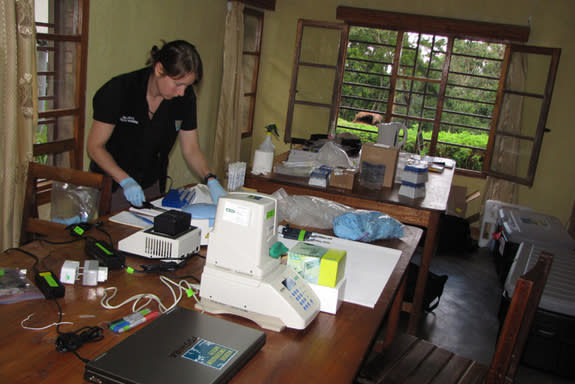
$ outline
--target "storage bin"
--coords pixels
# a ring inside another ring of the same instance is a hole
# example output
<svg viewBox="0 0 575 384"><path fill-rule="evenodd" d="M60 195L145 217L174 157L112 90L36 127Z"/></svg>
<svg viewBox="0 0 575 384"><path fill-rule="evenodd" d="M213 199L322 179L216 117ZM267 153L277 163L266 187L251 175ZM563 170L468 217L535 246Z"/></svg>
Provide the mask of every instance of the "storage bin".
<svg viewBox="0 0 575 384"><path fill-rule="evenodd" d="M504 207L498 210L497 226L500 232L500 236L493 251L497 272L501 279L502 284L506 280L508 272L518 250L519 245L523 242L532 242L539 246L544 246L569 249L575 249L575 241L569 234L560 221L555 217L520 208Z"/></svg>

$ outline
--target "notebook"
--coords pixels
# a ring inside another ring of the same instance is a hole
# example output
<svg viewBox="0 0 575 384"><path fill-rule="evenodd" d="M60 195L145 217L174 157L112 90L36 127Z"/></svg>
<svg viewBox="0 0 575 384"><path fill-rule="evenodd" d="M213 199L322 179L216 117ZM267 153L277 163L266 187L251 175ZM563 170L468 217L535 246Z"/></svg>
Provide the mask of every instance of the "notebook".
<svg viewBox="0 0 575 384"><path fill-rule="evenodd" d="M88 382L109 384L126 383L132 384L211 383L224 383L230 380L253 355L260 350L265 343L266 337L264 332L205 314L180 307L176 308L162 315L115 346L86 364L84 378Z"/></svg>

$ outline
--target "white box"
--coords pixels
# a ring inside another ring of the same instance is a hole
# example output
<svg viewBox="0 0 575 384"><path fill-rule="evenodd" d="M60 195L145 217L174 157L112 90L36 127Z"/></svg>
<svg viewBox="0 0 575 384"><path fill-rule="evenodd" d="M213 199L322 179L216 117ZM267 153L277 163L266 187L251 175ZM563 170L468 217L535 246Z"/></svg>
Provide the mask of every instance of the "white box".
<svg viewBox="0 0 575 384"><path fill-rule="evenodd" d="M338 283L335 287L329 287L315 284L311 283L308 283L314 292L320 299L320 311L332 314L336 314L337 311L341 305L342 301L343 301L346 279L344 276Z"/></svg>

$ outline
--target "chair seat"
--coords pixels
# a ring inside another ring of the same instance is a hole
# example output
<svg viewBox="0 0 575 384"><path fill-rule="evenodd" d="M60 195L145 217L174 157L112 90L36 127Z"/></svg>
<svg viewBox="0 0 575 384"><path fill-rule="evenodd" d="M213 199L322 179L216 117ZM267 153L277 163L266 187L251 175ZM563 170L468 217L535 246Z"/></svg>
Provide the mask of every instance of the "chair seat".
<svg viewBox="0 0 575 384"><path fill-rule="evenodd" d="M455 354L426 341L408 334L399 333L390 346L383 352L375 355L372 360L367 363L358 376L357 382L363 384L408 383L420 384L435 383L439 384L460 383L483 383L488 373L489 367L472 360Z"/></svg>
<svg viewBox="0 0 575 384"><path fill-rule="evenodd" d="M397 384L401 383L418 384L448 384L452 383L465 384L486 382L490 384L512 383L530 327L549 273L553 256L542 251L536 264L526 273L518 279L510 306L500 333L492 361L489 367L446 350L426 341L407 334L399 334L394 338L392 343L380 352L376 352L366 363L359 374L357 381L362 384Z"/></svg>

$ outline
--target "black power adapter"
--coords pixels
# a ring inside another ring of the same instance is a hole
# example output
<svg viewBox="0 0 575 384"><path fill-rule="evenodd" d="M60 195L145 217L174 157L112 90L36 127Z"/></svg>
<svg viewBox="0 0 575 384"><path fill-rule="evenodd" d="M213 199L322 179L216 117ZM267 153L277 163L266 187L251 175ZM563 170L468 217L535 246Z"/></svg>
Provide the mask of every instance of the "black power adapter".
<svg viewBox="0 0 575 384"><path fill-rule="evenodd" d="M43 272L39 272L35 274L35 281L36 285L44 295L48 299L52 299L64 297L65 293L65 288L54 273L50 271L45 271Z"/></svg>
<svg viewBox="0 0 575 384"><path fill-rule="evenodd" d="M106 242L98 240L91 238L86 238L86 242L85 251L88 257L95 259L99 261L100 265L106 266L110 269L122 269L125 265L125 255L122 253L114 249L111 245Z"/></svg>

